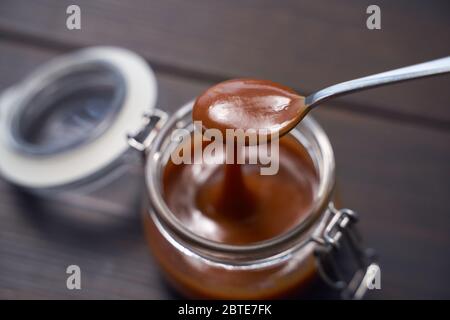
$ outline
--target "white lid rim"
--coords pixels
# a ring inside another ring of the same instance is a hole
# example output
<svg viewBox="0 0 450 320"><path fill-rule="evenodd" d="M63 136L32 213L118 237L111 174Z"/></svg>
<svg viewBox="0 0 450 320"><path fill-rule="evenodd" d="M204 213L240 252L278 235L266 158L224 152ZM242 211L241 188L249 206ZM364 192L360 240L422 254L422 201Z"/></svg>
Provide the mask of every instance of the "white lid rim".
<svg viewBox="0 0 450 320"><path fill-rule="evenodd" d="M8 130L8 126L6 113L21 99L27 94L33 92L34 83L40 83L46 78L72 65L85 63L100 62L111 64L118 70L125 80L125 94L122 108L105 131L93 140L65 152L44 156L35 156L21 152L12 147L5 134L0 134L0 173L13 184L29 188L51 188L75 184L79 181L91 176L106 168L123 154L129 147L127 140L127 133L134 132L141 124L143 114L153 109L156 103L157 88L154 73L145 61L134 53L125 49L110 47L93 47L54 59L43 65L22 82L7 90L0 99L0 132Z"/></svg>

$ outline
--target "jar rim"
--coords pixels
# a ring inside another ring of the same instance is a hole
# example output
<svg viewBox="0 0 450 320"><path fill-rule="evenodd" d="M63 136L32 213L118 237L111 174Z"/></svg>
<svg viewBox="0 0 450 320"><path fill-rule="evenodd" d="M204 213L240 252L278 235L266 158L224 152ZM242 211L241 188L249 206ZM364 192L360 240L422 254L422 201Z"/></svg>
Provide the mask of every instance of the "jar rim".
<svg viewBox="0 0 450 320"><path fill-rule="evenodd" d="M335 165L334 154L329 140L325 132L317 122L310 116L303 119L301 124L314 140L320 153L318 162L319 185L317 191L317 197L311 212L297 225L286 232L269 239L258 242L243 245L227 244L208 239L198 235L184 226L168 207L158 187L160 183L160 171L161 149L171 129L185 116L192 110L194 101L190 101L175 112L160 129L157 136L148 150L145 172L146 184L151 206L156 213L157 219L179 239L202 252L211 252L225 254L256 254L262 252L277 254L299 244L306 244L310 239L311 228L318 222L328 206L334 186L335 178Z"/></svg>

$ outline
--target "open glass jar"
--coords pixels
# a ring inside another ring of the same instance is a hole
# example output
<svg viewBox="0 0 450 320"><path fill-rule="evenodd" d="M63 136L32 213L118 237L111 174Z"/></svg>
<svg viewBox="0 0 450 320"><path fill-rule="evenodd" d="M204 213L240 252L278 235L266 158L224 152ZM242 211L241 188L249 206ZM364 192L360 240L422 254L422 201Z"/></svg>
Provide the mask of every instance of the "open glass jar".
<svg viewBox="0 0 450 320"><path fill-rule="evenodd" d="M289 134L305 147L314 163L319 179L316 201L307 217L287 232L268 240L248 245L230 245L209 240L194 233L185 227L168 207L164 200L162 173L170 155L177 145L170 137L175 129L184 128L192 132L191 102L169 117L164 112L154 108L156 97L156 85L152 71L143 60L131 52L115 48L92 48L59 58L43 66L24 81L3 93L0 103L0 171L9 181L42 197L47 201L77 199L71 203L97 203L83 200L80 195L108 203L113 201L109 190L114 182L135 175L135 188L121 188L119 192L127 194L133 199L143 193L144 223L151 251L172 283L185 295L192 297L243 299L284 297L306 289L308 284L314 277L319 277L347 298L361 298L379 269L372 256L362 247L354 226L357 219L355 212L347 209L336 210L332 202L335 173L334 155L329 140L319 125L309 116ZM146 188L142 185L145 176ZM126 203L126 208L135 208Z"/></svg>
<svg viewBox="0 0 450 320"><path fill-rule="evenodd" d="M171 154L178 144L171 139L173 131L182 128L193 131L191 110L193 106L192 102L179 109L162 127L148 151L146 169L147 188L149 199L144 211L144 221L151 250L174 285L187 296L205 298L244 299L276 298L289 296L304 291L315 277L319 276L346 297L361 298L378 267L372 260L372 255L360 246L360 239L353 226L357 219L356 213L347 209L337 211L331 201L333 193L335 174L335 166L333 152L326 134L312 117L307 117L289 134L299 143L305 147L314 163L320 182L314 207L306 218L288 232L269 240L249 245L230 245L209 240L194 233L183 225L165 203L164 197L162 172ZM340 261L345 255L347 262Z"/></svg>

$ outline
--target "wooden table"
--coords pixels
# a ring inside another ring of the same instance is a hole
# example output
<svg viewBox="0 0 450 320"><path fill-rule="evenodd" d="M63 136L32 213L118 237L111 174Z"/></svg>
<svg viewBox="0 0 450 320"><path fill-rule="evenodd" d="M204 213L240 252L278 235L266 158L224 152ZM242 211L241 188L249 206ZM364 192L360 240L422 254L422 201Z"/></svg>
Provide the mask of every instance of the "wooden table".
<svg viewBox="0 0 450 320"><path fill-rule="evenodd" d="M448 55L450 51L450 1L378 1L382 14L382 30L366 29L366 8L372 1L360 0L330 1L271 1L267 0L197 1L165 0L143 1L33 1L1 0L0 5L0 89L11 86L44 61L65 52L92 45L116 45L132 49L144 57L155 70L159 88L158 107L171 112L212 84L228 78L249 76L270 79L293 87L304 94L340 81ZM344 204L362 214L360 226L367 242L379 252L382 274L382 289L370 294L374 298L450 298L450 77L443 76L364 92L341 98L314 111L314 115L327 131L336 152L339 190ZM5 181L0 180L0 298L174 298L162 279L144 241L139 219L131 217L120 232L108 236L100 233L89 237L61 225L45 212L24 205L25 198ZM72 263L82 268L83 290L67 291L65 268ZM66 7L74 2L80 6L82 30L66 30Z"/></svg>

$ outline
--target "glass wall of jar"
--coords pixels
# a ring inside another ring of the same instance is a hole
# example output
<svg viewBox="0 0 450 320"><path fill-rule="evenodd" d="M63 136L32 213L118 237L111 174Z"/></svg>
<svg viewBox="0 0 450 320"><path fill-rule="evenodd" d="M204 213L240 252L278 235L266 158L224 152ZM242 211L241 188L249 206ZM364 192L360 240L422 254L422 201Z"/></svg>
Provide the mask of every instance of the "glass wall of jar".
<svg viewBox="0 0 450 320"><path fill-rule="evenodd" d="M289 231L266 241L245 245L234 245L213 241L194 233L185 226L169 208L164 198L162 174L170 156L178 144L171 137L174 130L185 128L191 133L194 129L191 119L192 102L183 107L171 117L161 130L148 152L146 171L148 199L144 206L144 223L150 248L171 283L181 292L190 297L204 298L247 299L278 298L287 296L307 289L310 281L319 276L332 286L340 291L344 297L361 298L365 290L365 283L370 275L366 272L377 267L373 260L359 244L352 226L356 218L355 213L349 210L336 210L331 202L335 176L335 167L333 152L327 136L318 124L310 117L306 118L290 135L307 149L316 169L320 182L313 208L305 219ZM339 257L344 250L356 255L356 265L347 270L340 270Z"/></svg>

